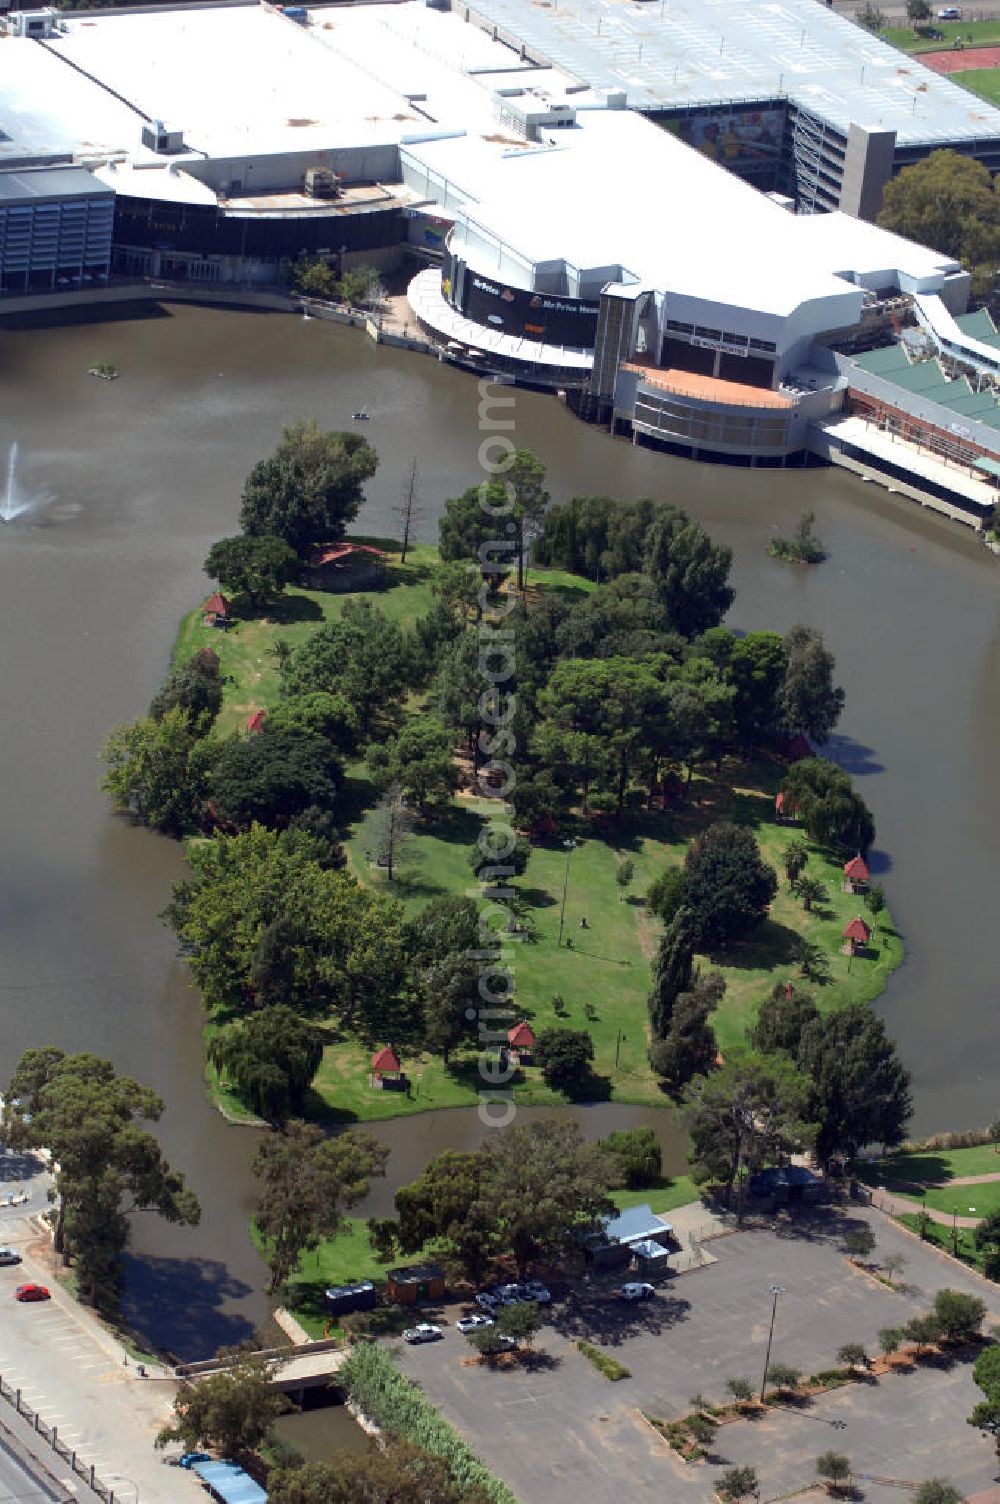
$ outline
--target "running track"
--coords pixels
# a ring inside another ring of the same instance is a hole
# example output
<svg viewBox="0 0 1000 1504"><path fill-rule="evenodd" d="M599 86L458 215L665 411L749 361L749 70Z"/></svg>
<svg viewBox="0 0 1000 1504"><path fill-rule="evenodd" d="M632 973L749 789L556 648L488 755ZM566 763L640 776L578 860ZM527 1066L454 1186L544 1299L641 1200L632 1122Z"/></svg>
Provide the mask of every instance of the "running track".
<svg viewBox="0 0 1000 1504"><path fill-rule="evenodd" d="M947 74L975 69L985 69L1000 67L1000 45L989 47L967 47L958 50L950 49L945 51L915 54L915 59L935 71L943 74Z"/></svg>

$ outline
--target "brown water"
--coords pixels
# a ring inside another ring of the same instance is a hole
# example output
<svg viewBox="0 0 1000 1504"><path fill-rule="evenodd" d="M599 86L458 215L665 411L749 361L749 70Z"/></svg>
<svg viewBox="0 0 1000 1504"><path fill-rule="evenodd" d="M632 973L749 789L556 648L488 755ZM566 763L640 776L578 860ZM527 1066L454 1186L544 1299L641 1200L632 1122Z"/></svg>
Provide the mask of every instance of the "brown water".
<svg viewBox="0 0 1000 1504"><path fill-rule="evenodd" d="M129 1280L130 1307L177 1352L199 1356L264 1317L260 1264L245 1238L253 1133L229 1128L206 1106L201 1083L198 1003L158 916L182 867L179 847L110 818L98 787L97 749L111 724L142 712L164 671L177 619L207 586L200 565L213 539L236 528L240 482L253 462L272 448L284 422L301 415L345 427L358 406L374 415L366 431L382 457L360 525L372 532L391 532L404 473L414 455L421 465L425 536L432 538L441 499L477 479L477 393L472 379L420 356L377 349L361 334L298 318L179 307L161 317L2 334L0 338L0 443L20 440L23 484L40 504L0 534L0 635L3 677L0 816L0 1081L25 1047L50 1042L107 1055L164 1094L162 1137L168 1155L187 1170L205 1211L195 1232L139 1220ZM579 423L552 398L517 392L515 441L544 455L556 497L583 491L662 494L681 503L736 549L736 625L783 628L801 618L825 630L849 697L834 755L857 775L879 823L879 868L908 946L908 961L880 1005L915 1075L918 1130L971 1125L995 1116L998 1066L992 888L1000 845L993 753L999 730L997 562L963 532L836 471L768 472L705 467L631 448ZM390 1182L403 1182L437 1149L468 1141L469 1114L449 1113L385 1125L395 1150ZM774 529L787 532L808 505L832 558L815 571L778 565L764 551ZM85 376L94 359L113 360L123 377L110 385ZM625 1108L583 1117L607 1132ZM375 1191L372 1208L384 1210L389 1184Z"/></svg>

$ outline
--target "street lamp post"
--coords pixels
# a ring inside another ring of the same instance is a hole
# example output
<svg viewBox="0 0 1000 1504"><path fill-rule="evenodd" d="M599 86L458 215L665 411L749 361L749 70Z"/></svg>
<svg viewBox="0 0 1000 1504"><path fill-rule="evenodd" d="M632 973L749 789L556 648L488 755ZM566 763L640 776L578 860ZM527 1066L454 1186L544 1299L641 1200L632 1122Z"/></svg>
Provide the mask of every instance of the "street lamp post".
<svg viewBox="0 0 1000 1504"><path fill-rule="evenodd" d="M768 1340L760 1393L760 1403L764 1402L766 1384L775 1323L777 1300L780 1294L785 1293L784 1288L776 1284L771 1284L769 1289L773 1297Z"/></svg>
<svg viewBox="0 0 1000 1504"><path fill-rule="evenodd" d="M562 944L566 904L567 898L570 857L576 843L571 838L563 841L566 852L566 860L557 944L558 949Z"/></svg>

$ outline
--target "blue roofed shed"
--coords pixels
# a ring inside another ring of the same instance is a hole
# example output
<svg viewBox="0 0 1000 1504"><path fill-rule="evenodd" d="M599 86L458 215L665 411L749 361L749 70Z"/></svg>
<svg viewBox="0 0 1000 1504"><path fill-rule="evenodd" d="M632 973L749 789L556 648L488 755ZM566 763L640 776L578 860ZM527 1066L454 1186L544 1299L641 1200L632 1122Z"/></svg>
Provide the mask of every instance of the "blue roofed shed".
<svg viewBox="0 0 1000 1504"><path fill-rule="evenodd" d="M600 1233L591 1241L588 1250L591 1260L597 1264L607 1266L629 1263L641 1247L648 1244L659 1248L673 1236L671 1228L653 1213L649 1205L644 1203L624 1210L615 1217L603 1219ZM650 1255L639 1255L640 1259Z"/></svg>
<svg viewBox="0 0 1000 1504"><path fill-rule="evenodd" d="M791 1164L785 1166L771 1167L759 1172L752 1177L750 1183L751 1194L760 1197L771 1197L780 1201L815 1200L823 1193L824 1181L806 1166Z"/></svg>
<svg viewBox="0 0 1000 1504"><path fill-rule="evenodd" d="M268 1496L265 1490L243 1469L233 1463L224 1461L207 1461L193 1464L192 1470L202 1479L212 1496L223 1504L267 1504Z"/></svg>

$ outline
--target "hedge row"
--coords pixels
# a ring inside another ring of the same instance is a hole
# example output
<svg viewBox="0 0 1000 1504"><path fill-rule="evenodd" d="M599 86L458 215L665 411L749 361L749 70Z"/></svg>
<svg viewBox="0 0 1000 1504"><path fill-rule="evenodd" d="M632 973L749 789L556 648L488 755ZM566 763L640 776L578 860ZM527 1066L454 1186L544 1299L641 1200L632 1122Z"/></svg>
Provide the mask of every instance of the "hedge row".
<svg viewBox="0 0 1000 1504"><path fill-rule="evenodd" d="M374 1344L362 1343L354 1347L337 1377L362 1412L381 1429L396 1434L446 1461L459 1488L479 1487L493 1504L518 1504L516 1498L506 1485L486 1468L457 1433L445 1420L420 1389L401 1374L385 1351Z"/></svg>

